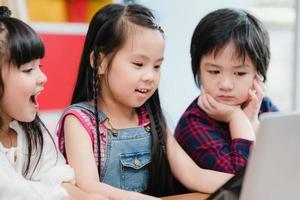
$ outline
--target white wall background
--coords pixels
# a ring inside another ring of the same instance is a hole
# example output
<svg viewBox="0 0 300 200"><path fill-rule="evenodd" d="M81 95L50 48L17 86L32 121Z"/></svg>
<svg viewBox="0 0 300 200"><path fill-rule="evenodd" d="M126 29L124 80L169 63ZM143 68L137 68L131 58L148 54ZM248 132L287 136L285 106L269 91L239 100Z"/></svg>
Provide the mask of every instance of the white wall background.
<svg viewBox="0 0 300 200"><path fill-rule="evenodd" d="M250 1L222 0L224 1L212 0L208 1L190 0L186 1L178 0L138 0L134 2L140 3L152 9L166 34L166 42L165 59L162 68L162 75L160 87L160 92L162 104L167 116L170 128L174 128L179 118L186 108L199 93L199 89L195 86L191 69L189 49L191 37L195 27L201 18L208 13L216 9L225 7L242 8L251 11ZM293 55L292 51L293 47L293 31L292 27L269 26L266 24L270 34L271 46L271 52L272 56L268 74L267 93L280 108L284 110L291 110L292 102L292 75ZM258 10L254 15L263 15L262 11ZM277 16L281 14L277 11ZM268 17L265 14L264 18Z"/></svg>
<svg viewBox="0 0 300 200"><path fill-rule="evenodd" d="M259 0L261 1L249 0L240 1L232 0L225 0L221 1L217 0L204 1L198 0L137 0L133 2L142 4L152 9L166 35L166 42L165 59L161 69L162 73L160 87L159 86L161 100L168 122L170 128L174 129L179 118L184 111L194 98L199 95L199 89L195 86L191 70L189 50L190 42L192 34L196 25L203 16L216 9L225 7L242 8L248 10L263 21L267 27L270 35L271 59L270 67L268 73L267 94L282 111L291 110L293 103L300 105L300 102L293 102L293 83L294 47L295 43L294 36L295 10L292 6L283 8L279 5L285 5L285 2L293 2L293 0ZM41 116L45 121L50 130L53 131L60 115L61 111L55 112L43 112ZM257 6L257 2L267 7L262 8ZM277 7L270 7L270 5L276 5ZM125 2L120 0L115 2Z"/></svg>

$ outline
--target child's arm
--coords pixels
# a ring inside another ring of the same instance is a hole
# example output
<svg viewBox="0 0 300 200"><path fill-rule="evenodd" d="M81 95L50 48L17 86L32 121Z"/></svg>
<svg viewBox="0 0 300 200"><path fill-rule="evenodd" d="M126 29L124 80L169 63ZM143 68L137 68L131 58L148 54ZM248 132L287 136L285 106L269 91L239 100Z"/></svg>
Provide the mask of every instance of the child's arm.
<svg viewBox="0 0 300 200"><path fill-rule="evenodd" d="M47 200L109 200L99 195L91 194L84 192L77 187L71 183L63 183L62 185L68 192L69 196L60 188L59 184L55 185L50 185L42 181L32 181L25 179L22 175L17 173L10 165L0 151L0 178L1 176L0 185L0 193L1 199L7 199L38 200L42 200L40 199Z"/></svg>
<svg viewBox="0 0 300 200"><path fill-rule="evenodd" d="M70 166L65 164L65 160L61 154L56 148L54 143L48 134L44 131L44 145L43 152L38 166L35 173L31 177L33 181L25 180L24 178L24 184L29 185L33 192L39 195L38 199L61 200L59 197L65 196L62 200L108 200L102 196L98 194L87 193L83 191L74 184L75 179L74 174L74 170Z"/></svg>
<svg viewBox="0 0 300 200"><path fill-rule="evenodd" d="M99 194L92 193L88 193L81 190L81 189L74 185L70 183L63 183L63 186L67 191L69 195L69 196L63 199L64 200L108 200L110 199L106 198Z"/></svg>
<svg viewBox="0 0 300 200"><path fill-rule="evenodd" d="M197 102L195 101L181 118L176 129L176 138L179 143L193 160L201 167L208 169L229 173L235 173L245 166L246 163L249 156L249 150L253 140L254 134L249 121L239 107L226 106L225 114L219 115L222 119L232 120L231 126L232 132L232 136L227 136L227 124L218 122L212 118L209 114L215 114L211 110L207 113L202 109L199 108ZM240 126L243 122L244 119L246 126ZM213 109L218 107L212 106Z"/></svg>
<svg viewBox="0 0 300 200"><path fill-rule="evenodd" d="M0 183L0 195L1 199L16 199L33 200L37 200L42 198L41 193L39 193L39 190L45 191L44 190L43 184L37 191L36 188L31 185L31 181L27 181L24 177L16 172L6 158L4 154L0 151L0 178L1 176Z"/></svg>
<svg viewBox="0 0 300 200"><path fill-rule="evenodd" d="M211 193L218 189L222 185L234 175L210 170L203 169L197 166L197 165L185 152L180 146L177 142L172 134L168 132L167 145L167 155L170 165L172 172L179 181L189 189L193 191L197 191L207 193Z"/></svg>
<svg viewBox="0 0 300 200"><path fill-rule="evenodd" d="M158 198L152 197L135 192L125 191L100 182L97 168L93 152L92 145L91 141L87 132L81 123L76 117L72 115L68 115L65 119L64 127L65 145L68 161L70 165L74 168L76 176L76 184L82 189L87 192L98 193L108 198L112 199L116 199L139 200L141 199L146 200L153 200Z"/></svg>

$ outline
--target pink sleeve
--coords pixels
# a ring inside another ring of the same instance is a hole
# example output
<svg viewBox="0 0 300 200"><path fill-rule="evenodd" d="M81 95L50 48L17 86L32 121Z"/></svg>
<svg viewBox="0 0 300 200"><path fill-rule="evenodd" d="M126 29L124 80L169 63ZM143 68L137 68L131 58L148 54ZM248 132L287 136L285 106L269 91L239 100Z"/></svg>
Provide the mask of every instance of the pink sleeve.
<svg viewBox="0 0 300 200"><path fill-rule="evenodd" d="M57 131L58 141L58 145L59 149L63 154L64 152L64 123L66 116L71 115L75 116L81 123L84 127L88 133L93 145L94 145L93 140L94 142L94 136L91 128L92 124L91 119L86 113L78 109L70 109L63 114L59 121Z"/></svg>

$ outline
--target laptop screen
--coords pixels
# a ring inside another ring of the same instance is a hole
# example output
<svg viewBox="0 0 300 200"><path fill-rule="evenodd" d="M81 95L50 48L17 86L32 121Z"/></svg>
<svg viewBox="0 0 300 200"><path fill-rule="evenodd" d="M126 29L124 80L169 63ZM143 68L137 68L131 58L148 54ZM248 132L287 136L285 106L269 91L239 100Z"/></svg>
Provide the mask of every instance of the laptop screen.
<svg viewBox="0 0 300 200"><path fill-rule="evenodd" d="M249 160L246 168L240 171L231 179L210 196L207 200L235 200L239 199L244 200L265 200L300 199L300 117L300 113L282 113L278 112L276 113L270 113L262 114L260 118L261 122L255 143L251 152Z"/></svg>
<svg viewBox="0 0 300 200"><path fill-rule="evenodd" d="M294 113L267 113L261 115L261 122L255 144L253 147L247 166L240 198L242 200L266 200L270 199L274 200L291 199L300 199L300 118L300 113Z"/></svg>

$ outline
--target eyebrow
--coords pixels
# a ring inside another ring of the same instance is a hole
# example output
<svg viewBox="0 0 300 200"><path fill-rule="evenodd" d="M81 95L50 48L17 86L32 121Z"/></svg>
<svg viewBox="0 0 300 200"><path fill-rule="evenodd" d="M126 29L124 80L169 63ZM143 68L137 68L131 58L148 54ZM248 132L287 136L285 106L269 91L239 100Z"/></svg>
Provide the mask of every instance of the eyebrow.
<svg viewBox="0 0 300 200"><path fill-rule="evenodd" d="M147 60L151 59L147 56L140 54L135 54L137 55L132 55L131 58L141 58ZM157 61L161 61L161 63L164 59L164 57L162 57L156 60Z"/></svg>
<svg viewBox="0 0 300 200"><path fill-rule="evenodd" d="M204 66L211 67L221 68L222 66L212 63L205 63ZM246 64L242 64L242 65L233 66L233 68L245 68L243 67L247 68L250 68L250 66Z"/></svg>

